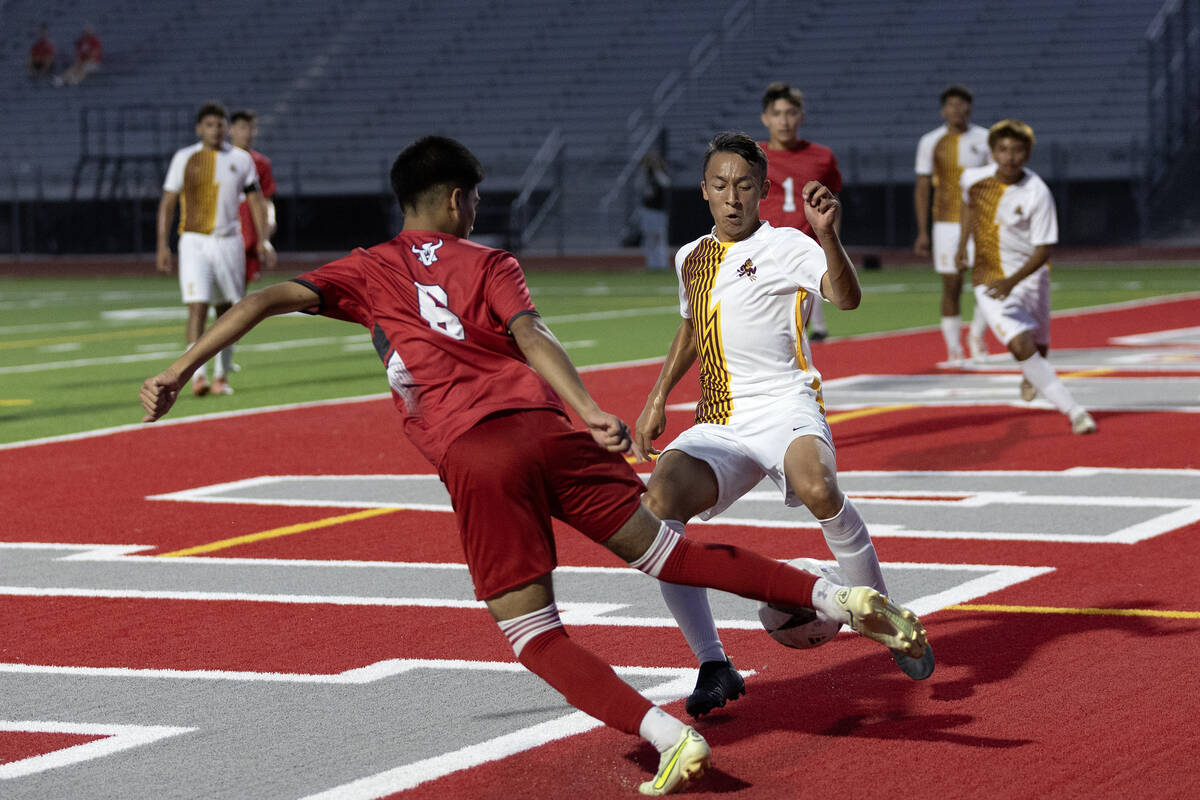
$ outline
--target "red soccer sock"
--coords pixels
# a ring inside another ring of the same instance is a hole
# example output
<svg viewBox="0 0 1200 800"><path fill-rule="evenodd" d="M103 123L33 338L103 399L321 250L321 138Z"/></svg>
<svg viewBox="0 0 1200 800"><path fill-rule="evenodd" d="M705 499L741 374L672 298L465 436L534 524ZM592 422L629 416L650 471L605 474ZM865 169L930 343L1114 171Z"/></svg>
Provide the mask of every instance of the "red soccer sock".
<svg viewBox="0 0 1200 800"><path fill-rule="evenodd" d="M731 545L699 542L679 536L669 557L657 576L660 580L727 591L744 597L793 608L812 608L812 594L817 576L746 549Z"/></svg>
<svg viewBox="0 0 1200 800"><path fill-rule="evenodd" d="M571 641L562 627L556 627L533 638L522 649L518 660L563 695L571 705L622 732L638 735L641 721L653 704L617 676L610 666L589 651Z"/></svg>

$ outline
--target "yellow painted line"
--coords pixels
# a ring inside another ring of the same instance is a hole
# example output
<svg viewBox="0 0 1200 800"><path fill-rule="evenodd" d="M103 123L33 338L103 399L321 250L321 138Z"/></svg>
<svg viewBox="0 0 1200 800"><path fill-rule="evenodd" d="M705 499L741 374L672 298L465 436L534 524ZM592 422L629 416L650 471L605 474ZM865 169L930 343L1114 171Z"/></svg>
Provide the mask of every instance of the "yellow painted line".
<svg viewBox="0 0 1200 800"><path fill-rule="evenodd" d="M907 409L917 407L913 404L901 404L860 409L831 415L827 417L827 422L830 424L878 414Z"/></svg>
<svg viewBox="0 0 1200 800"><path fill-rule="evenodd" d="M165 334L180 334L182 330L182 325L177 326L137 329L122 331L113 331L38 339L31 339L0 342L0 350L4 350L57 345L90 341L96 341L129 338L143 336L159 336Z"/></svg>
<svg viewBox="0 0 1200 800"><path fill-rule="evenodd" d="M1060 377L1064 379L1073 378L1079 378L1094 377L1109 374L1115 372L1115 368L1104 367L1067 373L1062 374Z"/></svg>
<svg viewBox="0 0 1200 800"><path fill-rule="evenodd" d="M1200 619L1200 611L1180 611L1143 609L1081 608L978 604L957 604L944 607L949 610L1039 614L1061 614L1099 616L1121 616L1184 619Z"/></svg>
<svg viewBox="0 0 1200 800"><path fill-rule="evenodd" d="M392 513L403 509L395 508L376 508L327 518L216 541L209 543L158 555L164 558L196 555L247 544L333 526Z"/></svg>
<svg viewBox="0 0 1200 800"><path fill-rule="evenodd" d="M32 399L16 398L14 399L0 399L0 407L11 407L31 405L33 403Z"/></svg>

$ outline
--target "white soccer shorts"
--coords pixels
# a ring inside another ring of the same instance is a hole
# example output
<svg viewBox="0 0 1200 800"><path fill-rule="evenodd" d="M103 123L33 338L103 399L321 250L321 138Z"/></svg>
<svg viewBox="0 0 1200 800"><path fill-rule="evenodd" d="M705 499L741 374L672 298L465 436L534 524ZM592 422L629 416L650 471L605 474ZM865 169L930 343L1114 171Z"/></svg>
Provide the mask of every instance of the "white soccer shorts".
<svg viewBox="0 0 1200 800"><path fill-rule="evenodd" d="M718 500L715 506L699 514L700 518L706 520L720 514L745 493L757 486L764 476L769 477L781 491L785 505L794 507L804 505L787 484L784 467L784 455L791 442L803 436L817 436L833 450L832 436L824 415L815 399L807 394L785 400L776 399L752 404L761 407L756 413L740 405L733 422L727 425L706 423L697 424L681 433L662 452L677 450L704 461L712 468L718 483Z"/></svg>
<svg viewBox="0 0 1200 800"><path fill-rule="evenodd" d="M245 290L245 255L243 242L240 235L221 237L189 232L180 235L178 248L179 254L179 280L183 303L234 303L241 299Z"/></svg>
<svg viewBox="0 0 1200 800"><path fill-rule="evenodd" d="M940 274L955 274L958 270L955 261L961 231L959 223L945 222L935 222L932 227L932 253L936 272ZM972 264L974 260L974 240L970 239L967 247L968 263Z"/></svg>
<svg viewBox="0 0 1200 800"><path fill-rule="evenodd" d="M1048 346L1050 341L1050 271L1048 267L1042 267L1032 275L1020 282L1004 300L998 300L986 294L986 285L979 285L974 287L978 311L983 313L988 325L997 338L1006 345L1014 338L1025 331L1032 331L1035 344Z"/></svg>

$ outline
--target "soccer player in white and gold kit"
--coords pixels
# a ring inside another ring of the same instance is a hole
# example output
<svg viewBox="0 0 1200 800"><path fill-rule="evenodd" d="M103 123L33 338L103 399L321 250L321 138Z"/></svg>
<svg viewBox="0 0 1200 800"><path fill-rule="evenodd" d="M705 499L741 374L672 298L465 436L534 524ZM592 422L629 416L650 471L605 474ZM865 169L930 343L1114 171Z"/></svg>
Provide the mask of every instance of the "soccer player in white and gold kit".
<svg viewBox="0 0 1200 800"><path fill-rule="evenodd" d="M961 362L963 357L961 338L961 295L964 280L955 263L959 239L961 206L959 183L963 170L988 164L987 129L969 122L973 99L971 92L963 86L950 86L941 93L941 114L946 123L920 137L916 153L914 205L918 233L913 249L917 254L932 255L935 269L942 279L941 326L950 364ZM987 353L985 338L986 323L977 312L973 317L968 342L973 360L982 359Z"/></svg>
<svg viewBox="0 0 1200 800"><path fill-rule="evenodd" d="M1035 140L1031 127L1019 120L1005 119L990 127L988 141L995 163L963 172L961 184L963 202L962 229L957 255L959 270L971 269L978 311L1019 363L1024 377L1022 396L1028 400L1039 393L1068 416L1075 434L1093 433L1098 427L1092 417L1072 396L1046 359L1049 348L1050 310L1049 258L1058 236L1056 209L1048 186L1025 165ZM973 268L967 253L967 239L974 239L975 251Z"/></svg>
<svg viewBox="0 0 1200 800"><path fill-rule="evenodd" d="M270 246L266 206L259 188L256 167L249 153L225 141L229 118L223 105L208 103L197 112L197 142L174 153L167 171L157 218L157 270L168 274L172 268L168 234L179 205L179 278L182 300L188 309L186 336L189 348L204 331L210 303L220 316L245 294L245 256L239 212L240 198L244 191L259 238L259 256L270 267L276 254ZM201 366L193 378L193 391L198 395L231 393L226 377L232 366L233 352L232 345L216 357L213 385L208 383L205 367Z"/></svg>
<svg viewBox="0 0 1200 800"><path fill-rule="evenodd" d="M682 533L686 522L698 514L705 520L720 513L767 476L777 485L787 506L805 505L817 518L847 582L887 591L866 525L837 485L834 445L824 414L820 373L814 368L804 331L806 299L828 300L844 310L857 307L862 297L857 275L837 233L842 209L834 193L814 180L801 187L800 199L816 240L793 228L776 228L759 218L759 201L770 189L765 152L744 133L724 133L713 139L705 155L702 191L715 223L711 233L681 248L676 257L682 321L636 427L635 440L646 454L654 452L652 441L664 432L668 394L699 358L701 394L694 425L665 447L651 477L643 503L670 527ZM745 685L723 651L703 589L662 585L663 596L702 667L696 689L686 704L688 712L697 717L742 694ZM919 680L933 671L932 648L920 660L893 653L907 674Z"/></svg>

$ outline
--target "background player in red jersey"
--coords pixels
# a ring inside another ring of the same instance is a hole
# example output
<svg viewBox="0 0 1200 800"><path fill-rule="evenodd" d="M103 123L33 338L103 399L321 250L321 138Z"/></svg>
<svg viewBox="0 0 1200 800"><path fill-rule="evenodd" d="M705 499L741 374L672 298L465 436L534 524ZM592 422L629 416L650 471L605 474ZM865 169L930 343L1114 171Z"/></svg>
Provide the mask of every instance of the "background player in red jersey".
<svg viewBox="0 0 1200 800"><path fill-rule="evenodd" d="M551 575L556 563L551 517L564 520L641 571L661 580L703 585L793 607L819 607L878 642L920 655L926 648L924 631L916 617L868 587L844 588L742 548L688 541L669 529L641 505L642 482L618 453L636 449L627 425L595 404L561 345L538 315L513 255L467 241L475 220L482 171L476 158L457 141L429 136L404 149L392 167L392 184L406 220L398 237L245 297L166 371L146 380L139 395L149 422L166 413L194 368L270 316L299 310L359 323L371 331L407 435L435 467L450 493L476 597L484 601L522 664L559 691L572 705L621 731L646 737L661 752L658 774L638 788L645 795L675 792L708 766L710 750L702 736L640 695L597 657L567 638L556 609ZM572 429L561 401L576 411L589 432Z"/></svg>
<svg viewBox="0 0 1200 800"><path fill-rule="evenodd" d="M768 158L768 176L773 191L761 200L759 216L776 227L794 227L815 239L812 227L805 217L801 189L811 181L817 181L836 194L842 191L842 179L833 152L826 146L799 138L798 131L804 120L803 93L783 81L769 84L763 95L761 120L768 132L768 140L760 143ZM808 318L809 340L819 341L829 334L820 300L812 300Z"/></svg>
<svg viewBox="0 0 1200 800"><path fill-rule="evenodd" d="M252 148L258 133L255 112L243 109L234 112L230 119L229 134L232 145L249 152L254 162L258 175L260 194L264 201L267 214L267 226L268 236L274 236L277 229L275 204L273 200L276 190L270 158ZM243 196L239 210L246 257L246 284L259 279L261 267L257 253L258 236L249 205ZM274 250L268 237L265 243L267 249Z"/></svg>

